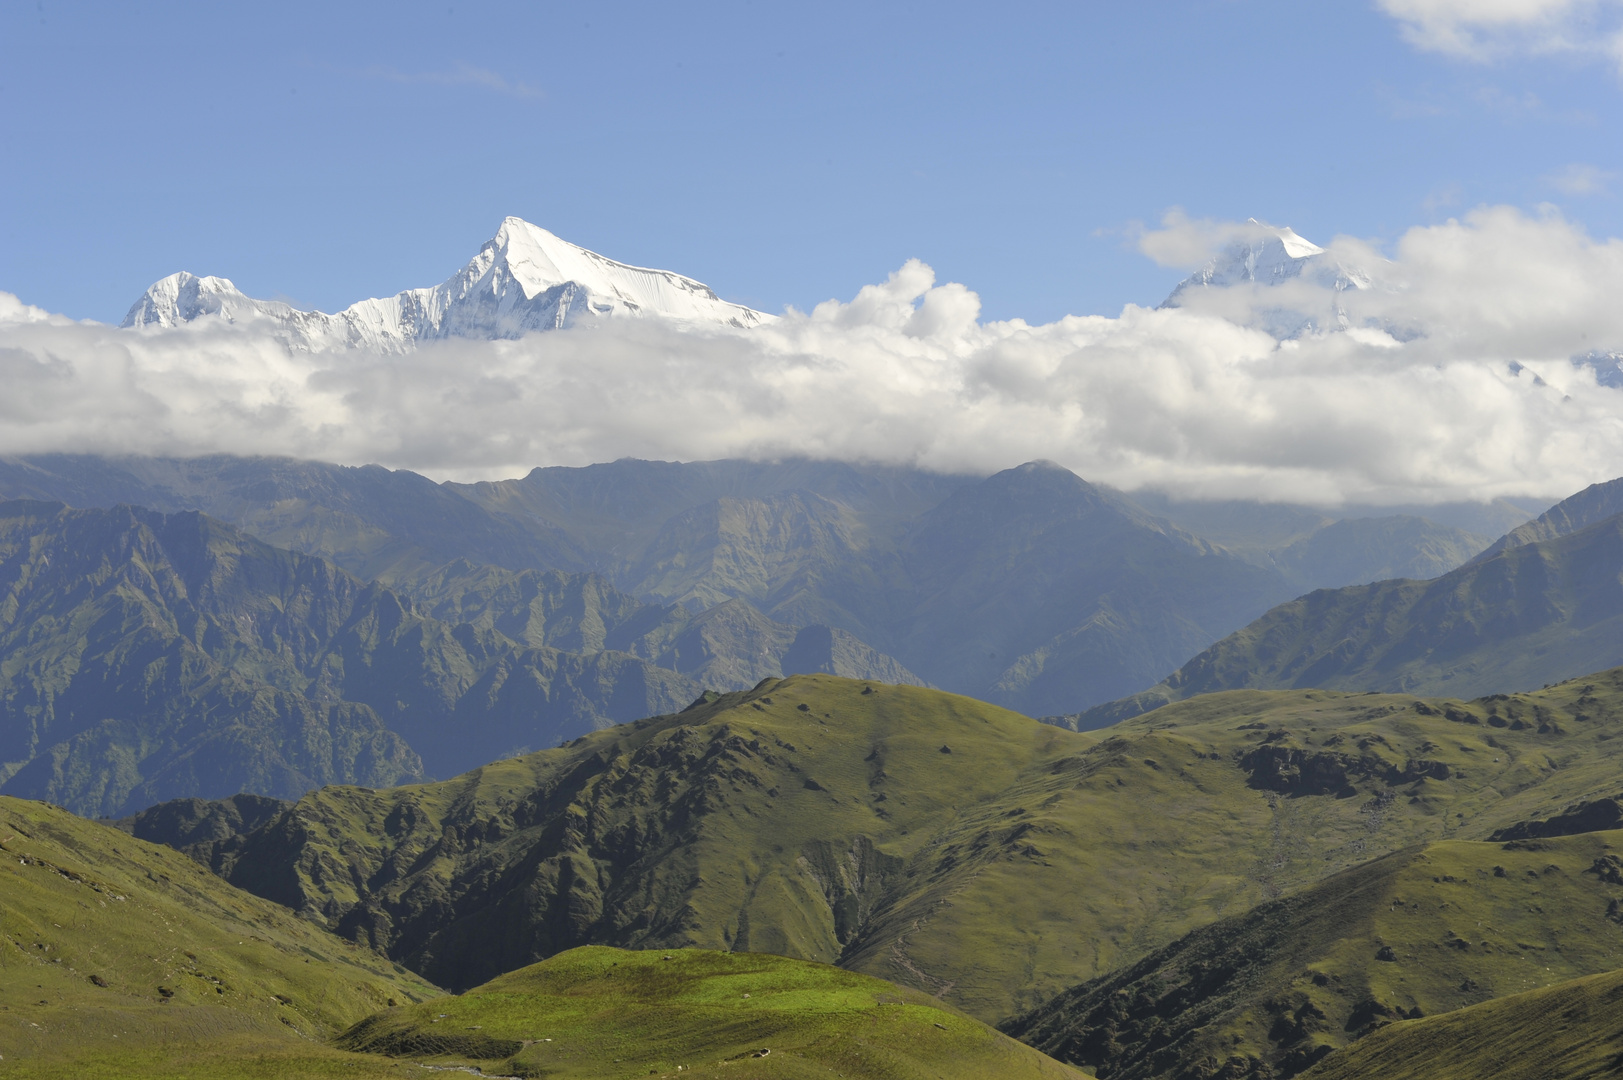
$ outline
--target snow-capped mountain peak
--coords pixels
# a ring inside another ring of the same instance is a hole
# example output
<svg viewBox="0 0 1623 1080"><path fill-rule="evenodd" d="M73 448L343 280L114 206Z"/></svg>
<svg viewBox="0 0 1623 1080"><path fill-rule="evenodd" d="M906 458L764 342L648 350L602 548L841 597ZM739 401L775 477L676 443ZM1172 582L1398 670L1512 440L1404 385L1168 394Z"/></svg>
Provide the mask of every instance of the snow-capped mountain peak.
<svg viewBox="0 0 1623 1080"><path fill-rule="evenodd" d="M1272 226L1253 218L1248 220L1246 234L1233 242L1202 268L1178 284L1161 306L1172 308L1198 305L1207 291L1242 286L1275 286L1301 280L1328 290L1334 298L1346 290L1363 290L1372 287L1368 273L1343 264L1325 249L1303 238L1289 227ZM1349 324L1340 300L1332 299L1329 312L1314 314L1281 307L1257 310L1255 322L1279 339L1294 338L1305 332L1342 329Z"/></svg>
<svg viewBox="0 0 1623 1080"><path fill-rule="evenodd" d="M754 325L761 321L760 313L721 301L708 286L678 273L624 264L568 242L546 230L516 217L508 217L482 251L446 287L458 285L470 292L488 283L495 285L504 271L530 301L562 285L573 284L588 290L599 302L594 308L600 315L615 311Z"/></svg>
<svg viewBox="0 0 1623 1080"><path fill-rule="evenodd" d="M218 315L232 322L264 315L283 316L296 310L283 302L254 300L241 293L229 279L178 272L155 282L131 308L122 325L172 327L206 315Z"/></svg>
<svg viewBox="0 0 1623 1080"><path fill-rule="evenodd" d="M1286 254L1292 258L1303 258L1324 253L1324 249L1301 237L1288 227L1281 227L1273 231ZM1247 223L1263 227L1255 218L1249 219Z"/></svg>
<svg viewBox="0 0 1623 1080"><path fill-rule="evenodd" d="M290 346L306 349L365 347L398 352L424 340L454 337L489 339L514 338L532 331L559 329L584 321L625 316L656 317L749 328L774 317L720 299L710 288L682 274L624 264L570 243L520 218L509 217L467 265L440 285L409 290L387 298L364 300L334 315L299 310L285 303L248 298L226 279L177 273L152 285L124 319L124 327L172 327L210 316L233 322L268 320Z"/></svg>

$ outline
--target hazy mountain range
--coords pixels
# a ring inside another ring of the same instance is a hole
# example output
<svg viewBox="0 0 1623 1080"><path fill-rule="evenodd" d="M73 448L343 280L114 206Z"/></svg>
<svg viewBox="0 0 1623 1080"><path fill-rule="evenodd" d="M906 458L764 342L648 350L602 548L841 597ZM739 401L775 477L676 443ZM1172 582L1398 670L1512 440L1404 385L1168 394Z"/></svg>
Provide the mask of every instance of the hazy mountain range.
<svg viewBox="0 0 1623 1080"><path fill-rule="evenodd" d="M1559 682L1586 672L1623 663L1623 517L1618 507L1623 480L1594 485L1555 506L1536 520L1511 531L1465 565L1431 580L1393 580L1313 592L1278 607L1200 653L1155 687L1077 718L1085 726L1097 726L1190 696L1222 689L1316 687L1473 696Z"/></svg>
<svg viewBox="0 0 1623 1080"><path fill-rule="evenodd" d="M578 469L537 469L521 479L475 484L435 484L413 473L276 459L171 459L52 456L0 461L0 496L57 501L80 507L145 506L165 513L198 510L271 544L326 558L357 576L427 600L450 564L525 572L593 573L639 603L680 607L695 615L734 600L738 625L762 617L789 630L823 624L852 636L927 682L1038 715L1075 711L1147 687L1203 647L1305 589L1398 575L1429 576L1451 569L1489 545L1490 537L1409 515L1339 519L1309 508L1230 506L1229 517L1250 522L1247 533L1201 504L1154 502L1161 514L1054 466L1037 462L984 479L813 461L676 463L624 461ZM1477 508L1470 523L1501 532L1532 515L1509 505ZM720 691L750 685L742 674L706 684ZM757 678L782 672L743 661L734 667ZM1217 544L1199 534L1209 523L1223 536Z"/></svg>

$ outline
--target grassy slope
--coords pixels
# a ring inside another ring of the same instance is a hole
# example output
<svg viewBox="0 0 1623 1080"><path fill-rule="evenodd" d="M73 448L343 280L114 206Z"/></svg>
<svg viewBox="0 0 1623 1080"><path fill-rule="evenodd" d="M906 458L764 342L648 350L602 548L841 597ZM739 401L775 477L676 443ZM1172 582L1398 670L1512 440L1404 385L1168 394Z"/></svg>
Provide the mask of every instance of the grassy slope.
<svg viewBox="0 0 1623 1080"><path fill-rule="evenodd" d="M1417 841L1451 838L1485 839L1496 827L1548 814L1578 799L1615 794L1623 728L1623 672L1612 672L1542 692L1493 702L1423 704L1409 697L1311 692L1243 692L1196 699L1112 730L1109 738L1080 754L1033 768L1000 797L961 811L908 866L916 875L876 911L840 962L891 979L940 990L978 1015L996 1018L1059 990L1064 970L1104 974L1197 927ZM1292 766L1266 767L1294 756L1311 778L1318 767L1342 775L1352 794L1291 794ZM909 965L937 981L910 977ZM1545 733L1528 723L1545 716Z"/></svg>
<svg viewBox="0 0 1623 1080"><path fill-rule="evenodd" d="M1291 1076L1325 1054L1394 1019L1446 1012L1509 994L1623 966L1623 887L1622 832L1608 832L1506 845L1452 840L1407 849L1337 875L1299 893L1197 931L1124 970L1071 990L1006 1030L1052 1054L1125 1080L1229 1069L1233 1076Z"/></svg>
<svg viewBox="0 0 1623 1080"><path fill-rule="evenodd" d="M284 821L255 836L233 880L316 914L445 984L465 987L579 944L753 949L821 960L926 990L991 1022L1031 1008L1064 988L1116 969L1197 928L1414 842L1486 838L1494 829L1616 791L1623 730L1623 670L1535 693L1472 703L1318 692L1237 692L1194 699L1120 726L1102 740L1063 731L954 695L811 675L782 680L678 714L596 733L566 747L503 762L447 782L382 791L335 787L311 794Z"/></svg>
<svg viewBox="0 0 1623 1080"><path fill-rule="evenodd" d="M1451 1014L1392 1024L1345 1051L1333 1054L1306 1076L1311 1080L1593 1080L1616 1076L1623 1067L1623 970L1574 980L1470 1007Z"/></svg>
<svg viewBox="0 0 1623 1080"><path fill-rule="evenodd" d="M348 1032L339 1043L357 1050L401 1054L443 1064L479 1063L486 1072L589 1080L650 1075L721 1076L742 1080L837 1075L867 1078L1075 1078L1078 1073L917 992L832 967L770 955L692 950L638 952L587 946L506 975L457 997L382 1012Z"/></svg>
<svg viewBox="0 0 1623 1080"><path fill-rule="evenodd" d="M439 995L435 988L377 955L338 938L274 905L226 885L184 856L44 804L0 798L0 1076L186 1075L227 1076L232 1072L205 1066L236 1061L251 1076L261 1060L267 1075L277 1075L290 1061L308 1061L320 1069L345 1057L310 1040L326 1038L392 1000L407 1003Z"/></svg>

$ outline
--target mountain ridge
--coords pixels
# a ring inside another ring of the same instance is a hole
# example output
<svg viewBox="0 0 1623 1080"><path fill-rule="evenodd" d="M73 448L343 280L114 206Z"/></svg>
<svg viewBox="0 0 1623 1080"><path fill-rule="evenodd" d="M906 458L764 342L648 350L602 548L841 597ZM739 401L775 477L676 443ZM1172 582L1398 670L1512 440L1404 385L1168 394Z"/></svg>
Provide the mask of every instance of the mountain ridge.
<svg viewBox="0 0 1623 1080"><path fill-rule="evenodd" d="M1103 726L1198 694L1245 687L1264 689L1308 688L1472 696L1558 682L1623 661L1623 514L1548 539L1506 546L1431 581L1395 580L1313 592L1271 609L1257 620L1205 649L1151 688L1070 717L1068 724Z"/></svg>
<svg viewBox="0 0 1623 1080"><path fill-rule="evenodd" d="M565 746L493 764L448 781L377 791L338 786L314 792L231 847L231 882L289 906L454 988L566 948L591 943L637 948L733 948L817 959L922 989L991 1022L1028 1010L1065 988L1131 964L1190 931L1417 842L1472 840L1617 793L1618 729L1623 722L1623 668L1543 691L1470 701L1309 691L1242 691L1202 696L1098 734L1066 732L955 694L812 675L769 681L747 692L707 697L682 712L594 733Z"/></svg>
<svg viewBox="0 0 1623 1080"><path fill-rule="evenodd" d="M367 348L387 352L407 351L420 342L454 337L497 340L609 318L650 316L747 328L770 322L775 317L721 300L708 286L679 274L621 263L564 241L546 230L515 217L508 217L468 264L438 286L406 290L392 297L362 300L335 314L297 309L288 303L247 298L229 279L179 272L154 283L132 306L120 326L125 329L172 329L211 316L230 322L269 323L288 346L303 349Z"/></svg>
<svg viewBox="0 0 1623 1080"><path fill-rule="evenodd" d="M0 495L52 498L78 505L141 504L165 511L201 510L274 545L326 558L354 574L412 596L457 560L517 573L596 573L613 589L649 606L685 608L691 614L737 599L792 631L819 624L853 636L923 681L1037 715L1069 714L1149 686L1206 646L1307 588L1364 580L1385 569L1437 569L1465 559L1482 540L1415 517L1340 522L1295 506L1254 513L1245 507L1176 507L1176 516L1222 527L1220 544L1152 507L1057 467L1031 465L980 478L802 459L680 463L625 460L579 468L539 468L520 478L474 484L438 484L411 472L280 459L110 459L58 456L0 460ZM740 655L738 687L778 672ZM636 646L629 651L653 660L660 652ZM532 617L513 608L508 615L521 624ZM838 672L879 677L877 668ZM1235 531L1258 523L1251 539Z"/></svg>

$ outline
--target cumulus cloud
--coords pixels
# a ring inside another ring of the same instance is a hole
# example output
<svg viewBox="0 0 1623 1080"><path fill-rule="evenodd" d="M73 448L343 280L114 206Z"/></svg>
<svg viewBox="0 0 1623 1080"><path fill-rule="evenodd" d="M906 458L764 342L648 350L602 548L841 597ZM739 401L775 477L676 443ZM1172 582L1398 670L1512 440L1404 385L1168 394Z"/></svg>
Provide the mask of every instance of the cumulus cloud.
<svg viewBox="0 0 1623 1080"><path fill-rule="evenodd" d="M1377 7L1399 21L1404 38L1418 48L1478 61L1487 61L1513 54L1606 54L1623 63L1623 37L1618 0L1377 0Z"/></svg>
<svg viewBox="0 0 1623 1080"><path fill-rule="evenodd" d="M1138 249L1161 266L1192 269L1208 261L1230 245L1265 239L1270 233L1267 227L1253 220L1243 223L1210 219L1192 219L1180 208L1173 208L1164 215L1159 229L1135 228L1134 235Z"/></svg>
<svg viewBox="0 0 1623 1080"><path fill-rule="evenodd" d="M1147 485L1196 495L1411 502L1533 494L1557 497L1623 472L1623 396L1568 357L1623 346L1623 241L1594 238L1558 215L1489 208L1441 225L1410 230L1386 256L1357 239L1335 238L1324 257L1366 269L1373 287L1341 294L1351 329L1281 342L1254 327L1247 309L1279 304L1284 286L1223 289L1224 311L1127 306L1118 316L1072 316L1047 324L981 321L977 295L915 261L857 294L749 331L629 318L498 342L436 341L404 355L289 350L266 326L204 319L176 329L130 331L54 317L0 295L0 452L281 453L352 463L377 462L452 478L511 476L541 464L582 464L625 456L684 460L805 455L984 473L1036 458L1053 458L1086 477L1130 489ZM1184 262L1199 236L1236 237L1252 227L1176 219L1141 242ZM1327 302L1328 287L1293 281L1292 303Z"/></svg>

